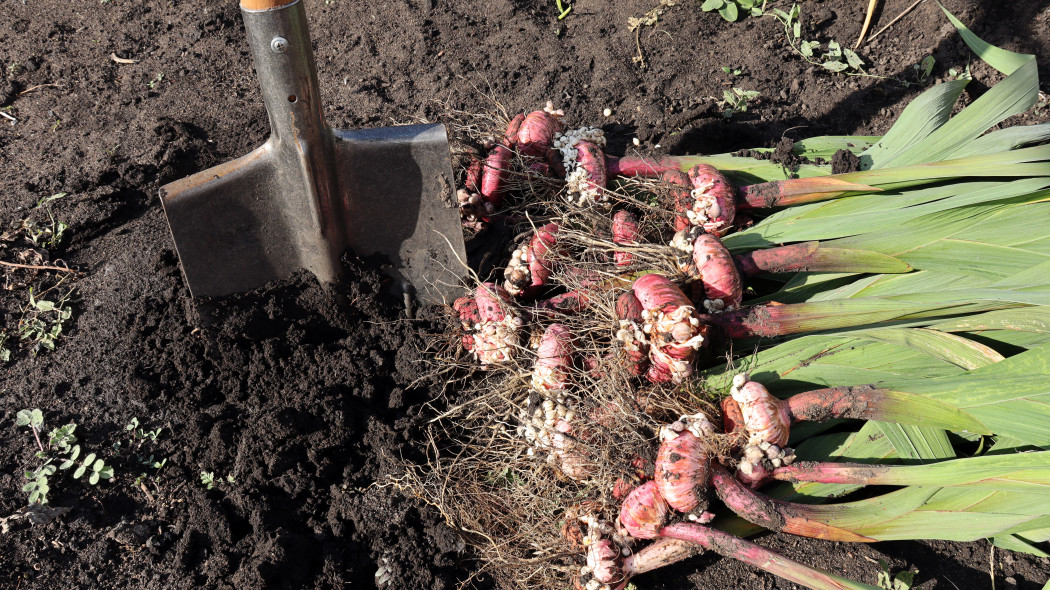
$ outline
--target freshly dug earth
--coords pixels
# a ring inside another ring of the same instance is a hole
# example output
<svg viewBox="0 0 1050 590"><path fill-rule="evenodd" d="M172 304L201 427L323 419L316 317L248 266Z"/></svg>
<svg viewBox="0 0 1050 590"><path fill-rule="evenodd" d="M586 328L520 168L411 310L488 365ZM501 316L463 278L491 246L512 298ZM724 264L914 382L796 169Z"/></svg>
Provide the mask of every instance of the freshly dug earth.
<svg viewBox="0 0 1050 590"><path fill-rule="evenodd" d="M350 284L327 289L305 274L223 302L190 300L156 194L162 184L245 153L263 141L269 132L236 3L59 2L10 0L0 34L0 108L18 123L0 118L0 234L28 218L47 223L46 211L32 208L43 197L64 192L50 207L70 229L46 257L80 271L44 296L55 298L72 288L70 318L52 353L18 342L17 325L30 295L55 284L62 272L3 276L14 288L0 292L0 321L12 359L0 367L0 519L26 506L23 471L38 466L32 433L14 425L18 409L42 408L47 429L75 421L81 445L113 466L115 478L90 487L62 472L53 477L49 505L71 509L50 523L0 532L0 588L133 587L364 587L443 588L491 585L486 576L474 576L472 554L436 510L381 484L402 460L423 460L427 414L423 406L444 384L419 379L424 337L445 325L440 309L427 311L428 321L408 321L400 304L381 295L383 279L367 261L346 257ZM974 59L932 3L925 3L861 52L871 72L916 81L914 65L930 54L938 60L926 84L828 74L792 55L777 21L762 17L729 24L691 0L670 7L636 39L626 20L652 9L656 0L578 1L567 19L558 22L554 3L496 0L482 6L396 0L381 4L337 0L307 5L329 121L340 128L443 119L448 112L528 111L550 100L565 108L570 125L601 124L621 154L636 136L644 153L726 152L822 134L880 134L911 97ZM990 549L988 543L903 542L851 547L770 534L758 540L802 561L873 584L882 558L895 570L918 567L920 588L998 587L1039 588L1049 575L1047 561ZM1038 2L1009 4L956 0L945 5L995 45L1038 55L1043 80L1050 79L1050 7ZM680 567L638 578L639 588L786 588L793 585L717 556L703 555ZM866 2L804 2L805 37L853 43ZM726 119L716 101L732 86L761 92L745 112ZM976 80L963 97L970 102L998 77L981 63L972 64ZM153 443L124 429L135 417L145 430L163 429ZM0 243L0 261L27 252L22 241ZM886 0L877 27L912 2ZM1047 121L1046 105L1010 124ZM201 482L202 472L215 474L211 490ZM167 459L159 470L139 461ZM631 61L641 46L645 68Z"/></svg>

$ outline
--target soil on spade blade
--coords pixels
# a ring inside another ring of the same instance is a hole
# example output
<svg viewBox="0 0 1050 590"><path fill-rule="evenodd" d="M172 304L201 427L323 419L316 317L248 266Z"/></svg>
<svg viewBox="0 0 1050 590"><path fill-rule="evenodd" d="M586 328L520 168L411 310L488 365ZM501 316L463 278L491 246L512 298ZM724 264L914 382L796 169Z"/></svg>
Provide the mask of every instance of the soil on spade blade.
<svg viewBox="0 0 1050 590"><path fill-rule="evenodd" d="M14 424L18 409L41 408L47 429L74 421L79 444L114 468L114 479L90 486L61 471L52 476L48 506L68 510L44 525L6 518L0 538L0 588L368 587L441 588L491 585L475 572L471 552L434 509L379 483L400 461L424 456L425 403L441 385L419 378L421 334L435 329L442 317L432 310L429 322L408 322L400 302L387 299L372 264L347 257L348 285L325 289L306 273L224 301L191 301L157 197L160 185L246 153L266 139L268 127L236 3L8 0L0 33L0 252L0 261L67 266L80 272L4 270L0 317L11 359L0 366L0 519L26 506L23 471L39 466L33 434ZM307 3L328 120L336 127L360 127L445 118L447 112L526 111L551 100L564 108L571 126L602 125L615 152L724 153L822 134L882 134L911 97L975 60L931 1L923 4L859 52L870 72L916 82L830 74L800 59L786 44L783 28L769 16L728 23L689 0L666 7L655 26L632 31L627 20L652 10L657 0L576 1L566 19L558 20L554 2L498 0L481 5L398 0L379 4L337 0ZM987 543L899 542L856 547L768 534L758 540L796 559L873 584L882 558L894 569L918 568L921 589L997 587L1039 588L1048 576L1048 561L991 549ZM1039 56L1043 80L1050 79L1050 8L1044 3L1000 3L953 0L944 4L990 43ZM702 555L686 565L637 579L639 588L788 588L794 585L718 556ZM867 2L803 2L804 37L853 44ZM53 351L35 352L17 338L33 286L36 300L65 300L71 312ZM56 243L27 244L28 230L14 232L24 219L58 230L39 200L67 192L46 206L68 227ZM759 90L745 111L724 117L723 90ZM999 77L981 63L971 63L975 78L962 101L971 102ZM874 26L884 26L911 1L887 0ZM1047 121L1046 104L1010 124ZM930 54L937 60L927 81L913 67Z"/></svg>

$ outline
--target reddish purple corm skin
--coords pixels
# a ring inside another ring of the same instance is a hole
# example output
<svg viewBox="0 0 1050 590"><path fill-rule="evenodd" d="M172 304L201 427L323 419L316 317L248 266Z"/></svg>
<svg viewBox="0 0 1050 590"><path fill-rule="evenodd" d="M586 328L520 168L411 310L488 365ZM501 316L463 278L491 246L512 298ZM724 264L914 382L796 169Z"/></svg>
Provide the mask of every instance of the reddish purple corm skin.
<svg viewBox="0 0 1050 590"><path fill-rule="evenodd" d="M693 305L677 286L664 276L656 273L650 273L636 279L632 288L644 310L652 312L667 310L683 306Z"/></svg>
<svg viewBox="0 0 1050 590"><path fill-rule="evenodd" d="M690 194L692 186L689 176L685 173L678 170L667 170L660 176L661 180L670 185L671 185L670 193L673 199L675 213L674 226L676 232L686 229L692 226L685 213L691 206L693 201Z"/></svg>
<svg viewBox="0 0 1050 590"><path fill-rule="evenodd" d="M505 319L505 306L510 306L510 296L503 288L491 282L483 283L476 288L475 293L475 299L478 309L478 314L482 322L498 322Z"/></svg>
<svg viewBox="0 0 1050 590"><path fill-rule="evenodd" d="M721 236L732 228L735 214L736 205L734 188L720 171L709 165L699 164L690 169L688 174L693 188L703 192L704 205L699 207L700 211L706 215L707 220L699 224L708 232ZM693 204L694 210L698 207Z"/></svg>
<svg viewBox="0 0 1050 590"><path fill-rule="evenodd" d="M528 241L519 248L509 264L505 272L506 280L505 284L509 292L525 298L535 297L547 283L554 268L554 256L553 248L556 244L559 227L556 223L549 223L536 230ZM522 258L518 258L519 252Z"/></svg>
<svg viewBox="0 0 1050 590"><path fill-rule="evenodd" d="M502 142L507 148L513 148L517 142L519 132L521 125L525 118L525 114L521 113L515 115L509 123Z"/></svg>
<svg viewBox="0 0 1050 590"><path fill-rule="evenodd" d="M668 506L660 494L655 481L650 481L634 489L623 502L619 519L624 528L631 536L641 539L651 539L657 537L661 529L667 521L668 511Z"/></svg>
<svg viewBox="0 0 1050 590"><path fill-rule="evenodd" d="M724 432L727 434L739 432L741 435L745 434L743 416L737 403L732 397L726 397L722 399L721 405L723 412L723 422Z"/></svg>
<svg viewBox="0 0 1050 590"><path fill-rule="evenodd" d="M710 300L721 300L726 308L735 309L741 305L743 294L743 287L741 278L732 256L728 250L717 237L711 234L701 234L695 240L693 246L693 262L697 269L703 284L706 297Z"/></svg>
<svg viewBox="0 0 1050 590"><path fill-rule="evenodd" d="M637 220L634 215L626 211L619 211L614 216L612 222L612 232L613 242L618 245L630 246L638 244L641 238L638 228ZM620 267L629 266L633 261L633 253L618 250L614 252L614 259L616 266Z"/></svg>
<svg viewBox="0 0 1050 590"><path fill-rule="evenodd" d="M604 153L598 145L589 141L581 140L574 145L577 152L577 165L586 171L589 187L596 192L594 198L597 202L602 200L602 195L607 184L608 176Z"/></svg>
<svg viewBox="0 0 1050 590"><path fill-rule="evenodd" d="M506 146L498 145L492 149L484 164L481 179L481 188L480 192L482 199L499 207L507 191L506 185L509 177L512 152Z"/></svg>
<svg viewBox="0 0 1050 590"><path fill-rule="evenodd" d="M534 367L532 385L538 391L547 391L562 390L568 387L573 347L571 334L565 325L558 323L553 323L545 330L541 338L537 353L537 359Z"/></svg>
<svg viewBox="0 0 1050 590"><path fill-rule="evenodd" d="M532 309L538 314L545 312L552 312L567 315L575 314L588 308L589 302L589 298L585 292L574 290L569 292L551 297L544 300L536 301Z"/></svg>
<svg viewBox="0 0 1050 590"><path fill-rule="evenodd" d="M687 430L671 440L664 441L659 448L656 461L655 480L661 495L670 507L680 512L686 513L706 509L706 491L710 460L703 448L699 439Z"/></svg>
<svg viewBox="0 0 1050 590"><path fill-rule="evenodd" d="M535 157L549 161L554 135L562 130L562 126L558 118L547 112L539 110L528 114L521 123L518 130L516 144L519 151L522 155Z"/></svg>
<svg viewBox="0 0 1050 590"><path fill-rule="evenodd" d="M672 381L678 384L691 374L693 360L697 348L703 343L706 327L699 322L692 304L677 286L662 275L653 273L642 276L634 282L633 291L650 317L645 321L650 324L649 343L650 366L646 376L652 382L659 383Z"/></svg>
<svg viewBox="0 0 1050 590"><path fill-rule="evenodd" d="M744 421L744 425L753 442L757 443L762 441L779 446L786 445L789 439L792 417L787 404L774 397L762 384L755 381L748 381L737 390L733 391L732 396L739 406Z"/></svg>
<svg viewBox="0 0 1050 590"><path fill-rule="evenodd" d="M529 267L532 278L531 287L537 288L547 283L553 270L552 251L557 241L557 235L560 229L557 223L548 223L538 229L533 236L530 243L532 253L532 257L529 262Z"/></svg>
<svg viewBox="0 0 1050 590"><path fill-rule="evenodd" d="M458 299L454 302L453 308L458 314L462 324L463 334L461 337L461 343L464 349L469 352L473 350L474 346L473 333L481 320L479 315L477 302L473 296L466 296Z"/></svg>
<svg viewBox="0 0 1050 590"><path fill-rule="evenodd" d="M478 193L481 191L482 181L483 161L472 157L471 162L467 170L466 177L465 187L469 192Z"/></svg>
<svg viewBox="0 0 1050 590"><path fill-rule="evenodd" d="M611 584L618 583L624 579L624 573L621 568L622 557L618 548L609 539L600 539L590 545L587 550L587 565L591 568L593 577L603 584Z"/></svg>

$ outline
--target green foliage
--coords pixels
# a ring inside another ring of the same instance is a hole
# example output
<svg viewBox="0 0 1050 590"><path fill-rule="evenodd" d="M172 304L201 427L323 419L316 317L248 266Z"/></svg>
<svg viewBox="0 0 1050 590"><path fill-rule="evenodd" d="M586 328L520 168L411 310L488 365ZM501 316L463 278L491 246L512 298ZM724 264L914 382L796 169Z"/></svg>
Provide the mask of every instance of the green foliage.
<svg viewBox="0 0 1050 590"><path fill-rule="evenodd" d="M0 330L0 362L6 363L10 361L11 357L11 350L7 346L7 341L9 337L6 331Z"/></svg>
<svg viewBox="0 0 1050 590"><path fill-rule="evenodd" d="M124 429L132 433L134 439L139 439L143 441L148 440L151 442L155 442L163 429L162 427L152 431L148 431L140 427L140 423L137 417L133 417L127 426Z"/></svg>
<svg viewBox="0 0 1050 590"><path fill-rule="evenodd" d="M75 423L70 423L50 431L47 438L47 448L44 447L39 437L39 433L44 424L42 411L38 408L20 410L16 415L16 425L30 427L40 450L36 453L36 457L44 460L42 464L31 470L24 471L24 476L28 481L22 489L29 494L29 502L43 504L48 502L47 494L51 491L49 478L53 477L58 471L65 471L77 465L73 473L73 479L80 479L86 474L88 484L95 485L101 480L107 480L113 477L113 469L93 453L89 453L78 465L81 449L80 445L74 444L77 440L74 433L77 427ZM53 463L62 460L57 466Z"/></svg>
<svg viewBox="0 0 1050 590"><path fill-rule="evenodd" d="M235 483L235 479L231 473L224 478L216 478L215 473L203 471L200 473L201 483L206 486L206 489L210 490L221 485Z"/></svg>
<svg viewBox="0 0 1050 590"><path fill-rule="evenodd" d="M724 90L723 100L719 103L719 107L723 109L723 116L727 119L731 118L734 114L748 111L748 102L756 98L761 94L757 91L745 90L735 87L730 90Z"/></svg>
<svg viewBox="0 0 1050 590"><path fill-rule="evenodd" d="M57 193L47 197L43 197L37 203L33 210L43 211L47 218L47 222L39 222L31 217L22 220L21 228L35 245L45 249L51 250L61 245L62 241L69 226L64 222L56 218L51 207L51 203L65 197L68 193Z"/></svg>
<svg viewBox="0 0 1050 590"><path fill-rule="evenodd" d="M746 15L756 16L763 16L765 9L766 0L705 0L700 8L706 12L717 11L726 21L733 22Z"/></svg>
<svg viewBox="0 0 1050 590"><path fill-rule="evenodd" d="M795 4L788 12L778 9L773 9L772 15L783 24L786 38L790 47L806 61L811 64L821 67L828 71L853 75L869 75L863 70L864 62L855 52L848 48L843 47L836 41L832 40L825 45L818 41L804 39L802 35L802 25L799 5Z"/></svg>
<svg viewBox="0 0 1050 590"><path fill-rule="evenodd" d="M56 472L56 467L48 462L31 471L25 471L24 476L30 481L23 486L23 491L29 492L29 503L48 504L47 495L50 489L48 478Z"/></svg>
<svg viewBox="0 0 1050 590"><path fill-rule="evenodd" d="M38 408L32 410L24 409L19 411L16 415L16 424L19 426L28 426L35 430L39 430L43 425L43 418L42 411Z"/></svg>
<svg viewBox="0 0 1050 590"><path fill-rule="evenodd" d="M936 62L935 58L931 55L924 57L920 64L916 64L912 67L916 72L916 79L917 83L922 84L926 82L931 74L931 73Z"/></svg>
<svg viewBox="0 0 1050 590"><path fill-rule="evenodd" d="M145 449L146 445L155 444L164 429L160 428L149 430L142 426L137 417L132 417L125 427L125 432L130 433L131 439L125 442L117 441L113 444L114 453L120 453L122 448L126 447L134 455L128 459L133 462L132 467L136 469L145 469L133 481L135 486L141 486L144 482L149 481L159 488L159 472L166 464L168 458L158 458L155 453L148 453Z"/></svg>
<svg viewBox="0 0 1050 590"><path fill-rule="evenodd" d="M72 451L72 445L77 441L77 437L73 434L77 427L75 423L71 423L54 429L49 433L49 447L56 450L60 453L68 453Z"/></svg>
<svg viewBox="0 0 1050 590"><path fill-rule="evenodd" d="M913 584L914 578L919 572L918 570L909 570L900 572L891 577L888 565L885 561L880 559L878 562L881 570L878 575L878 586L886 590L910 590Z"/></svg>
<svg viewBox="0 0 1050 590"><path fill-rule="evenodd" d="M66 305L73 292L72 288L57 300L37 299L31 287L29 293L29 302L22 310L22 315L18 323L18 332L20 340L29 343L34 354L42 350L53 351L64 329L64 325L72 316L71 306Z"/></svg>
<svg viewBox="0 0 1050 590"><path fill-rule="evenodd" d="M106 466L102 458L97 458L95 453L89 453L79 465L73 474L74 479L80 479L83 475L88 474L88 482L92 485L96 485L100 479L110 479L113 475L113 470L111 466ZM74 465L80 449L79 446L74 447L74 451L70 458L59 467L67 470Z"/></svg>
<svg viewBox="0 0 1050 590"><path fill-rule="evenodd" d="M567 17L572 10L572 5L570 4L566 6L563 5L562 0L556 0L556 6L558 14L558 21L562 20Z"/></svg>

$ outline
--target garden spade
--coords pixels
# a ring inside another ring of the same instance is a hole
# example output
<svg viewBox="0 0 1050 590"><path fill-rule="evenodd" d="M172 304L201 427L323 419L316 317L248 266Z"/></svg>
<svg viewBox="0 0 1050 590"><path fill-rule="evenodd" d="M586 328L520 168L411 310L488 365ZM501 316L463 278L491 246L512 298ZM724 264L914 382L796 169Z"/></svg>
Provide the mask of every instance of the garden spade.
<svg viewBox="0 0 1050 590"><path fill-rule="evenodd" d="M271 136L262 146L244 156L163 186L160 196L191 293L195 296L218 296L248 290L306 267L324 283L341 280L340 256L350 247L363 257L375 255L394 278L394 287L414 290L428 301L448 301L459 289L466 259L446 133L441 124L399 126L360 130L331 129L324 121L313 55L302 0L241 0L240 6L271 127Z"/></svg>

